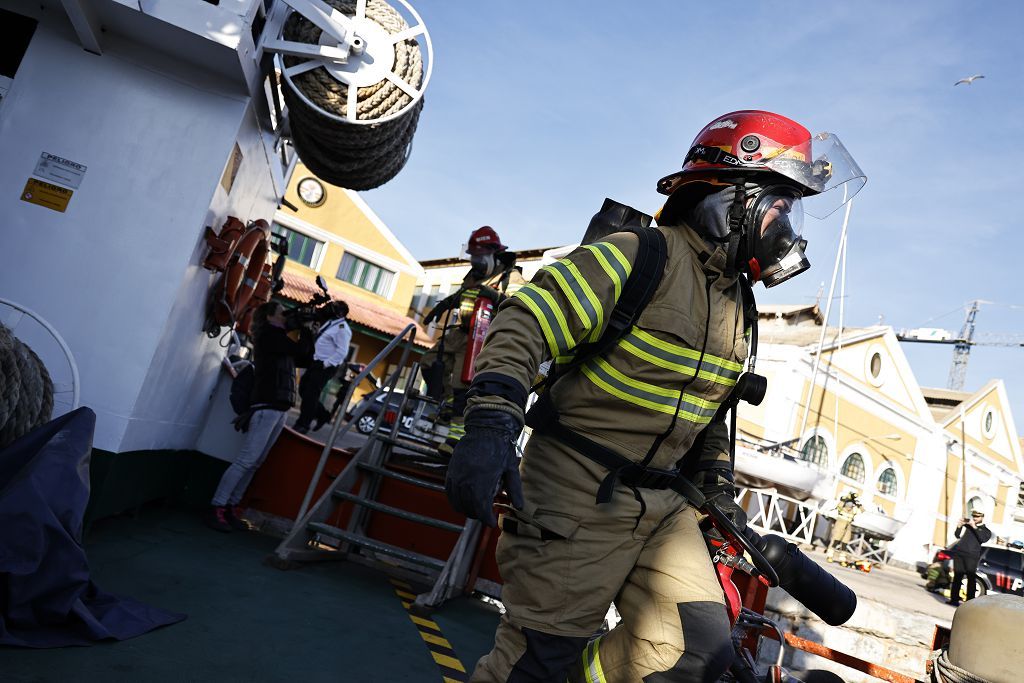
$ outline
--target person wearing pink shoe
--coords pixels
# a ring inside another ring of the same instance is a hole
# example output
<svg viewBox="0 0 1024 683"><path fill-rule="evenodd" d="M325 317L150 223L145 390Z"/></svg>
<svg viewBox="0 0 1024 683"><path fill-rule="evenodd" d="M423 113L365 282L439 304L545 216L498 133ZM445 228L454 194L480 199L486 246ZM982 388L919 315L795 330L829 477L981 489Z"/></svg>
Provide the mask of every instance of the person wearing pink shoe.
<svg viewBox="0 0 1024 683"><path fill-rule="evenodd" d="M240 416L236 423L245 436L242 448L236 459L223 474L204 518L205 523L213 529L224 532L248 527L239 517L239 504L255 473L263 462L284 426L287 412L294 404L296 390L295 373L295 358L301 351L301 344L289 336L283 306L276 302L269 302L259 307L254 314L253 359L255 372L251 404L248 412Z"/></svg>

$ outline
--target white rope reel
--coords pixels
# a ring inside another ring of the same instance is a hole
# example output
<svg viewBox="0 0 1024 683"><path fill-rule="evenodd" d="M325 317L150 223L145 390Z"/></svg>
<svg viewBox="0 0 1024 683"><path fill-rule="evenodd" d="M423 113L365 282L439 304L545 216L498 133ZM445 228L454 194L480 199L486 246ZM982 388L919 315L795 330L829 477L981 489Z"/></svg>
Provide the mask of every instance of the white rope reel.
<svg viewBox="0 0 1024 683"><path fill-rule="evenodd" d="M277 52L276 65L282 76L284 98L288 108L292 138L301 159L316 174L330 183L353 189L372 189L396 176L406 162L432 69L433 55L431 39L421 18L406 0L398 0L402 11L382 0L282 0L293 9L285 21L279 38L266 41L264 49Z"/></svg>

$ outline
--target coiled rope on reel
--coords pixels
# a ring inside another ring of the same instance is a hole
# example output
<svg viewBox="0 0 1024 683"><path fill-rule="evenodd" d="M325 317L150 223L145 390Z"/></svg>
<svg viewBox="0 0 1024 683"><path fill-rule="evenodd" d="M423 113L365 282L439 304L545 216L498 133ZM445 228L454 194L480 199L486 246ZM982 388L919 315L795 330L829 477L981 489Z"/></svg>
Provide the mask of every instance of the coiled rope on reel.
<svg viewBox="0 0 1024 683"><path fill-rule="evenodd" d="M406 164L423 104L423 93L429 79L432 56L429 38L420 18L404 0L400 0L415 22L412 26L402 13L382 0L284 0L295 9L284 22L281 40L267 42L267 49L279 52L279 65L283 78L283 93L293 142L301 160L319 177L335 185L358 190L374 189L394 177Z"/></svg>
<svg viewBox="0 0 1024 683"><path fill-rule="evenodd" d="M34 351L12 334L8 328L0 323L0 450L34 428L49 421L53 411L53 384L45 365Z"/></svg>

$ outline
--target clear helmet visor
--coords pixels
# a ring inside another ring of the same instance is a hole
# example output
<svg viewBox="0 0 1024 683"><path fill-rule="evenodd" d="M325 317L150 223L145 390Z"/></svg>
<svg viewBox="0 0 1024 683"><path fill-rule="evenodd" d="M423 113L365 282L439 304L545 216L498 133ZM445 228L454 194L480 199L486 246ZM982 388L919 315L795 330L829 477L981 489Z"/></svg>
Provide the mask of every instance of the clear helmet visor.
<svg viewBox="0 0 1024 683"><path fill-rule="evenodd" d="M820 133L797 145L783 146L764 145L765 155L756 162L772 171L790 179L809 189L804 198L804 211L810 216L821 219L830 215L845 204L862 189L868 178L836 135L829 133Z"/></svg>

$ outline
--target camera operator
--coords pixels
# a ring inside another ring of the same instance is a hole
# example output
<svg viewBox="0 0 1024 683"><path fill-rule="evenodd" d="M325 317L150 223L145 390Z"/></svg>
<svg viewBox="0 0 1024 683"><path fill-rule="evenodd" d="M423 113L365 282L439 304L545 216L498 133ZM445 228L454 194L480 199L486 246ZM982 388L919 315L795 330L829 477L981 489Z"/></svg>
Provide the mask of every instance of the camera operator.
<svg viewBox="0 0 1024 683"><path fill-rule="evenodd" d="M204 520L208 526L218 531L229 532L233 529L247 529L245 523L239 519L239 504L255 473L263 462L284 425L287 413L294 403L296 357L301 354L303 343L311 334L296 321L288 318L282 305L273 301L261 305L254 313L253 357L254 377L250 408L236 420L236 428L246 434L239 455L222 476ZM288 334L289 329L299 329L300 341L294 341Z"/></svg>
<svg viewBox="0 0 1024 683"><path fill-rule="evenodd" d="M947 550L953 559L954 575L947 604L958 606L960 602L960 588L965 577L967 578L966 600L975 598L977 578L976 572L980 559L983 544L991 539L992 533L984 524L984 513L979 510L972 510L970 519L964 518L956 525L955 536L959 539Z"/></svg>
<svg viewBox="0 0 1024 683"><path fill-rule="evenodd" d="M345 319L350 309L345 302L338 301L327 305L323 311L327 318L317 332L312 362L302 375L299 386L301 405L300 415L292 428L305 435L309 430L315 418L314 432L331 419L331 414L322 404L320 399L323 389L347 358L353 332Z"/></svg>

